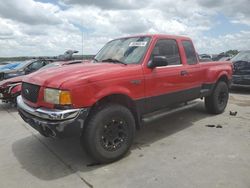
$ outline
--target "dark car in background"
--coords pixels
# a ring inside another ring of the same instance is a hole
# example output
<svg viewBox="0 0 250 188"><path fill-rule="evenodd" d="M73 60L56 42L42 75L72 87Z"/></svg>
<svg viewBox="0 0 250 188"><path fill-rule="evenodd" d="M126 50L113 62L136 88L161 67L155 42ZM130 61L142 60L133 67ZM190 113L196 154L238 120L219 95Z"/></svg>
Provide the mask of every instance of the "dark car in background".
<svg viewBox="0 0 250 188"><path fill-rule="evenodd" d="M9 67L1 67L0 72L0 81L3 80L15 77L29 74L38 70L48 64L52 62L52 60L41 59L37 59L35 60L31 60L17 63L5 65Z"/></svg>
<svg viewBox="0 0 250 188"><path fill-rule="evenodd" d="M239 52L236 56L231 59L231 60L233 63L233 72L232 87L245 87L250 88L250 50L246 50L248 51L243 51Z"/></svg>
<svg viewBox="0 0 250 188"><path fill-rule="evenodd" d="M231 57L228 57L224 56L226 57L222 57L217 61L230 61L231 59Z"/></svg>
<svg viewBox="0 0 250 188"><path fill-rule="evenodd" d="M200 63L201 62L209 62L213 61L211 55L205 54L201 54L199 55L198 55Z"/></svg>

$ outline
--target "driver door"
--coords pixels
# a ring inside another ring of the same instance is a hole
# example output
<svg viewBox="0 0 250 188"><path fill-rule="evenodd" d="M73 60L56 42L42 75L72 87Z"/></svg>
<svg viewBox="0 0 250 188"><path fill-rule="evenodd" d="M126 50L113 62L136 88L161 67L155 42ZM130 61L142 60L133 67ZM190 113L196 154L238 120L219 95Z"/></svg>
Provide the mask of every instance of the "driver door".
<svg viewBox="0 0 250 188"><path fill-rule="evenodd" d="M166 57L168 64L165 66L156 67L152 69L146 68L150 70L146 71L145 78L145 86L146 96L148 96L147 100L147 104L148 108L147 112L151 112L165 108L171 105L182 101L185 97L185 93L184 88L186 88L187 81L185 81L186 77L184 73L185 69L182 63L177 42L176 40L172 39L158 39L152 52L150 62L154 56L162 56Z"/></svg>

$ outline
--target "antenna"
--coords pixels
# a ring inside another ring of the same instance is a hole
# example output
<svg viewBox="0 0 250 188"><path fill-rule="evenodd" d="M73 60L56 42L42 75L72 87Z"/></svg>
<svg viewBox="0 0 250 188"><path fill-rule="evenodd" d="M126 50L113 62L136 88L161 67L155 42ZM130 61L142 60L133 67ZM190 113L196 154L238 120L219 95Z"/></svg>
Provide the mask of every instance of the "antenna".
<svg viewBox="0 0 250 188"><path fill-rule="evenodd" d="M83 26L83 21L81 21L82 28L81 28L82 42L82 61L84 59L83 56L83 45L84 39Z"/></svg>

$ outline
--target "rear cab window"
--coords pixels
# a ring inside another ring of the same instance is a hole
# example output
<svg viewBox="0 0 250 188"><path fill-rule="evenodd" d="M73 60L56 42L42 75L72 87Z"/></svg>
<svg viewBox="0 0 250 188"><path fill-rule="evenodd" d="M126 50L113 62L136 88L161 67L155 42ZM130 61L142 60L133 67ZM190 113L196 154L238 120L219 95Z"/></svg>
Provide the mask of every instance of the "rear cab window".
<svg viewBox="0 0 250 188"><path fill-rule="evenodd" d="M173 39L159 39L156 44L151 55L151 59L156 56L163 56L167 58L168 64L167 66L176 65L181 65L181 60L179 51L177 41Z"/></svg>
<svg viewBox="0 0 250 188"><path fill-rule="evenodd" d="M183 49L184 47L185 55L187 60L187 64L192 65L194 65L198 63L198 62L195 50L193 45L191 41L185 40L186 41L182 41Z"/></svg>

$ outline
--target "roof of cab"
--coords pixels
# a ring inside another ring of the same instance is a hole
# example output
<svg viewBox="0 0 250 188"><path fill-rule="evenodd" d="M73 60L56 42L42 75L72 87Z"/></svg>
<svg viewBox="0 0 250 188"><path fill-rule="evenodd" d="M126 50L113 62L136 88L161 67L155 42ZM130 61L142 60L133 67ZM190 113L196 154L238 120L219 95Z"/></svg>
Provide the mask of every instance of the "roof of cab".
<svg viewBox="0 0 250 188"><path fill-rule="evenodd" d="M138 37L145 37L160 38L167 38L176 39L187 40L191 40L189 37L176 35L160 34L142 34L138 35L134 35L122 37L119 38L123 38Z"/></svg>

